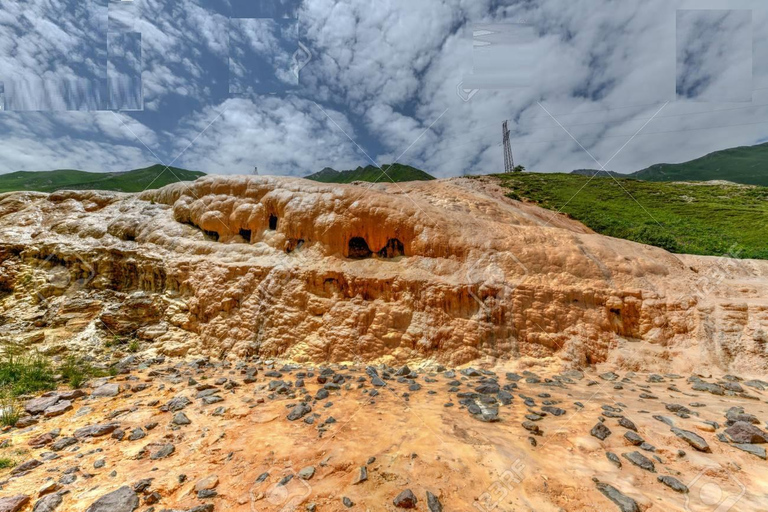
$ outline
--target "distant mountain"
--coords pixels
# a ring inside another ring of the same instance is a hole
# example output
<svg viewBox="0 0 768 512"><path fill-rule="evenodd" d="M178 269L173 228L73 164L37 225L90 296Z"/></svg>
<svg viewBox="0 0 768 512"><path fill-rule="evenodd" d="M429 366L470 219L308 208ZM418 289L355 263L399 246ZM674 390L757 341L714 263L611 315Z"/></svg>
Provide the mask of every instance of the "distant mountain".
<svg viewBox="0 0 768 512"><path fill-rule="evenodd" d="M703 157L688 162L676 164L656 164L642 170L626 176L630 178L652 181L700 181L723 180L737 183L768 186L768 143L758 145L732 148L711 153Z"/></svg>
<svg viewBox="0 0 768 512"><path fill-rule="evenodd" d="M387 183L392 181L396 182L415 181L424 181L433 180L436 178L421 170L407 165L397 164L391 165L382 165L381 169L375 166L370 165L352 170L342 171L337 171L329 167L327 167L318 172L305 177L305 179L326 183L350 183L356 181L376 182L375 181ZM386 171L386 176L382 171Z"/></svg>
<svg viewBox="0 0 768 512"><path fill-rule="evenodd" d="M608 177L612 176L617 177L626 177L628 175L612 171L601 170L591 169L579 169L573 170L570 174L582 175L590 177L596 175L599 177Z"/></svg>
<svg viewBox="0 0 768 512"><path fill-rule="evenodd" d="M0 193L15 191L28 191L51 192L59 190L84 190L89 189L119 191L124 192L139 192L148 188L153 189L172 183L180 181L192 181L206 174L174 167L167 168L162 165L158 164L149 167L130 171L102 173L65 169L49 171L21 171L0 175Z"/></svg>

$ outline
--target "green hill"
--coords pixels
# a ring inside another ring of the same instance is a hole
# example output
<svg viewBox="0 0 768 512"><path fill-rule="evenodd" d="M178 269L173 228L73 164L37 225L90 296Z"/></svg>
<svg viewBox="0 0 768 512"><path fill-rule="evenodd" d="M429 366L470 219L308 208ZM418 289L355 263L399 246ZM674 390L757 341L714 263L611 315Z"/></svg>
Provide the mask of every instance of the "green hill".
<svg viewBox="0 0 768 512"><path fill-rule="evenodd" d="M509 188L508 196L514 199L532 201L543 207L564 213L602 234L635 241L664 248L672 252L719 256L729 254L736 257L768 259L768 245L764 239L768 222L768 188L759 186L695 183L664 183L623 178L591 177L573 174L515 173L497 175L503 186Z"/></svg>
<svg viewBox="0 0 768 512"><path fill-rule="evenodd" d="M383 165L381 169L375 166L370 165L352 170L342 171L337 171L331 168L327 167L320 171L305 177L305 179L326 183L350 183L356 181L376 182L377 181L386 183L392 181L396 182L433 180L436 178L421 170L407 165L397 164L391 165ZM382 172L382 169L387 172L385 176Z"/></svg>
<svg viewBox="0 0 768 512"><path fill-rule="evenodd" d="M705 156L688 162L677 164L657 164L629 175L628 177L651 181L698 181L725 180L737 183L768 186L768 143L758 145L733 148L711 153Z"/></svg>
<svg viewBox="0 0 768 512"><path fill-rule="evenodd" d="M28 191L51 192L64 189L73 190L94 189L127 192L139 192L149 188L159 188L165 185L179 181L192 181L206 174L174 167L164 170L165 166L158 164L150 167L123 172L99 173L65 169L49 171L21 171L0 175L0 193L15 191Z"/></svg>

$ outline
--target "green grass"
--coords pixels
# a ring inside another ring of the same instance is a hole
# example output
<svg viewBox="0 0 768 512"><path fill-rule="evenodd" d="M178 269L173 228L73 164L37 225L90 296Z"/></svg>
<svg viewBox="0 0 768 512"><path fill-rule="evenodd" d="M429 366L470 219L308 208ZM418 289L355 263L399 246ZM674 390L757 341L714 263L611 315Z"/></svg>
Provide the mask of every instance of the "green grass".
<svg viewBox="0 0 768 512"><path fill-rule="evenodd" d="M533 201L546 208L561 211L580 221L598 233L661 247L672 252L705 255L721 255L730 254L737 257L768 259L768 245L765 234L768 223L768 188L730 185L682 184L596 177L591 180L585 176L569 174L517 173L496 175L509 190L509 197Z"/></svg>
<svg viewBox="0 0 768 512"><path fill-rule="evenodd" d="M434 177L423 171L413 167L396 163L392 165L382 165L381 169L375 166L371 165L364 167L359 167L355 170L339 171L330 168L326 168L317 173L307 176L306 179L327 183L350 183L354 181L379 182L385 183L411 181L421 181L434 180ZM386 176L382 171L386 171Z"/></svg>
<svg viewBox="0 0 768 512"><path fill-rule="evenodd" d="M163 166L158 164L150 167L123 172L97 173L66 169L49 171L21 171L0 175L0 193L14 191L28 191L51 192L59 190L83 190L87 189L106 190L126 192L140 192L148 188L154 189L179 181L192 181L206 174L173 167L167 169Z"/></svg>
<svg viewBox="0 0 768 512"><path fill-rule="evenodd" d="M657 164L632 174L631 178L653 181L696 181L725 180L738 183L768 186L768 143L758 145L733 148L711 153L705 156L688 162L677 164Z"/></svg>
<svg viewBox="0 0 768 512"><path fill-rule="evenodd" d="M69 355L58 369L58 371L66 383L74 389L79 389L90 377L101 377L107 375L107 373L98 369L93 367L90 363L81 358L76 357L73 355Z"/></svg>
<svg viewBox="0 0 768 512"><path fill-rule="evenodd" d="M73 355L68 355L61 365L54 365L46 356L36 353L24 354L18 346L8 346L0 359L0 406L20 395L51 390L57 387L57 374L61 376L61 380L73 388L80 388L88 378L106 376L106 372L94 367L86 361Z"/></svg>
<svg viewBox="0 0 768 512"><path fill-rule="evenodd" d="M1 459L0 457L0 469L6 469L14 467L16 464L14 460L6 457L2 457Z"/></svg>
<svg viewBox="0 0 768 512"><path fill-rule="evenodd" d="M8 346L0 359L0 389L10 392L13 396L50 390L56 387L54 370L49 360L45 357L37 353L27 354L23 353L20 348Z"/></svg>

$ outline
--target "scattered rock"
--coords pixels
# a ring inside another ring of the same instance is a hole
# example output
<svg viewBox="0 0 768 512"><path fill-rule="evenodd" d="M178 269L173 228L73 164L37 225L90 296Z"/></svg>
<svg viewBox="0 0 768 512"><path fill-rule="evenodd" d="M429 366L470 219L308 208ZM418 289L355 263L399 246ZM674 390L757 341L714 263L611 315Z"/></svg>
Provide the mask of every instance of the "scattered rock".
<svg viewBox="0 0 768 512"><path fill-rule="evenodd" d="M703 438L696 434L692 432L674 427L670 430L678 437L684 440L693 447L699 451L710 453L711 449L707 443Z"/></svg>
<svg viewBox="0 0 768 512"><path fill-rule="evenodd" d="M665 475L661 475L657 477L658 481L677 492L685 494L689 492L689 489L681 482L677 479L673 477Z"/></svg>
<svg viewBox="0 0 768 512"><path fill-rule="evenodd" d="M39 460L35 459L30 459L21 464L14 467L11 471L11 475L15 475L28 472L43 464Z"/></svg>
<svg viewBox="0 0 768 512"><path fill-rule="evenodd" d="M0 512L17 512L21 510L30 500L29 496L20 494L13 496L0 498Z"/></svg>
<svg viewBox="0 0 768 512"><path fill-rule="evenodd" d="M366 467L365 466L361 466L357 475L353 482L353 485L359 484L368 480L368 472Z"/></svg>
<svg viewBox="0 0 768 512"><path fill-rule="evenodd" d="M293 421L297 420L303 417L307 414L312 411L312 407L307 404L303 403L299 403L299 404L293 407L287 417L288 420Z"/></svg>
<svg viewBox="0 0 768 512"><path fill-rule="evenodd" d="M99 424L83 427L75 430L74 435L75 438L80 439L88 437L100 437L112 433L120 425L116 423L109 423L107 424Z"/></svg>
<svg viewBox="0 0 768 512"><path fill-rule="evenodd" d="M49 494L43 497L35 503L34 507L32 512L52 512L62 503L63 499L61 495L57 493Z"/></svg>
<svg viewBox="0 0 768 512"><path fill-rule="evenodd" d="M87 508L85 512L131 512L139 507L139 499L135 492L128 486L123 486L118 489L101 497Z"/></svg>
<svg viewBox="0 0 768 512"><path fill-rule="evenodd" d="M406 509L416 508L417 503L418 501L416 497L410 489L406 489L399 494L393 501L394 505L399 508L408 508Z"/></svg>
<svg viewBox="0 0 768 512"><path fill-rule="evenodd" d="M163 445L156 451L151 454L150 457L151 460L156 460L161 459L167 457L172 454L175 450L175 446L169 443Z"/></svg>
<svg viewBox="0 0 768 512"><path fill-rule="evenodd" d="M639 512L641 510L636 501L620 492L617 488L605 483L597 482L596 485L598 490L605 496L618 506L621 512Z"/></svg>
<svg viewBox="0 0 768 512"><path fill-rule="evenodd" d="M611 433L610 429L601 422L599 422L591 429L590 434L595 437L601 440L605 440Z"/></svg>
<svg viewBox="0 0 768 512"><path fill-rule="evenodd" d="M112 383L107 383L100 386L93 390L90 396L97 397L113 397L118 395L120 390L118 384Z"/></svg>
<svg viewBox="0 0 768 512"><path fill-rule="evenodd" d="M724 433L732 443L745 444L761 444L768 443L768 434L759 428L750 423L743 421L738 421L724 430Z"/></svg>
<svg viewBox="0 0 768 512"><path fill-rule="evenodd" d="M442 505L437 496L436 496L429 491L426 491L427 501L428 508L430 512L442 512L443 510Z"/></svg>
<svg viewBox="0 0 768 512"><path fill-rule="evenodd" d="M180 426L187 425L191 424L191 420L187 417L185 413L181 412L177 412L174 416L172 420L172 423Z"/></svg>
<svg viewBox="0 0 768 512"><path fill-rule="evenodd" d="M210 490L215 488L218 486L219 480L217 475L210 475L200 480L195 484L194 491L198 492L202 490Z"/></svg>
<svg viewBox="0 0 768 512"><path fill-rule="evenodd" d="M655 467L653 462L649 459L639 452L635 451L636 452L625 453L621 455L635 465L641 468L651 472L655 472Z"/></svg>
<svg viewBox="0 0 768 512"><path fill-rule="evenodd" d="M298 473L298 477L303 480L309 480L314 476L315 472L315 467L313 466L307 466L299 471Z"/></svg>

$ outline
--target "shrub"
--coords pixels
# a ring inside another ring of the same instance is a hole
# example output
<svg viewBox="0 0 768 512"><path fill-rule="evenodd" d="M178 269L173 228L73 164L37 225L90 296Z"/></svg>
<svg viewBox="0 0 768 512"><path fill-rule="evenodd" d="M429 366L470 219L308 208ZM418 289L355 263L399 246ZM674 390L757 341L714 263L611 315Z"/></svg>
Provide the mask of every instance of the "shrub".
<svg viewBox="0 0 768 512"><path fill-rule="evenodd" d="M14 396L48 390L55 388L54 372L48 359L36 352L31 354L23 354L20 347L14 346L6 346L6 350L0 358L0 387L7 387Z"/></svg>
<svg viewBox="0 0 768 512"><path fill-rule="evenodd" d="M59 367L59 371L65 381L74 389L80 388L89 378L105 376L108 373L103 370L96 368L87 361L82 358L72 355L68 355L63 364Z"/></svg>
<svg viewBox="0 0 768 512"><path fill-rule="evenodd" d="M138 340L134 339L128 344L127 350L128 352L133 353L138 352L140 349L140 345Z"/></svg>
<svg viewBox="0 0 768 512"><path fill-rule="evenodd" d="M13 393L13 391L10 387L6 387L0 390L0 423L4 426L14 426L21 416L21 410Z"/></svg>

